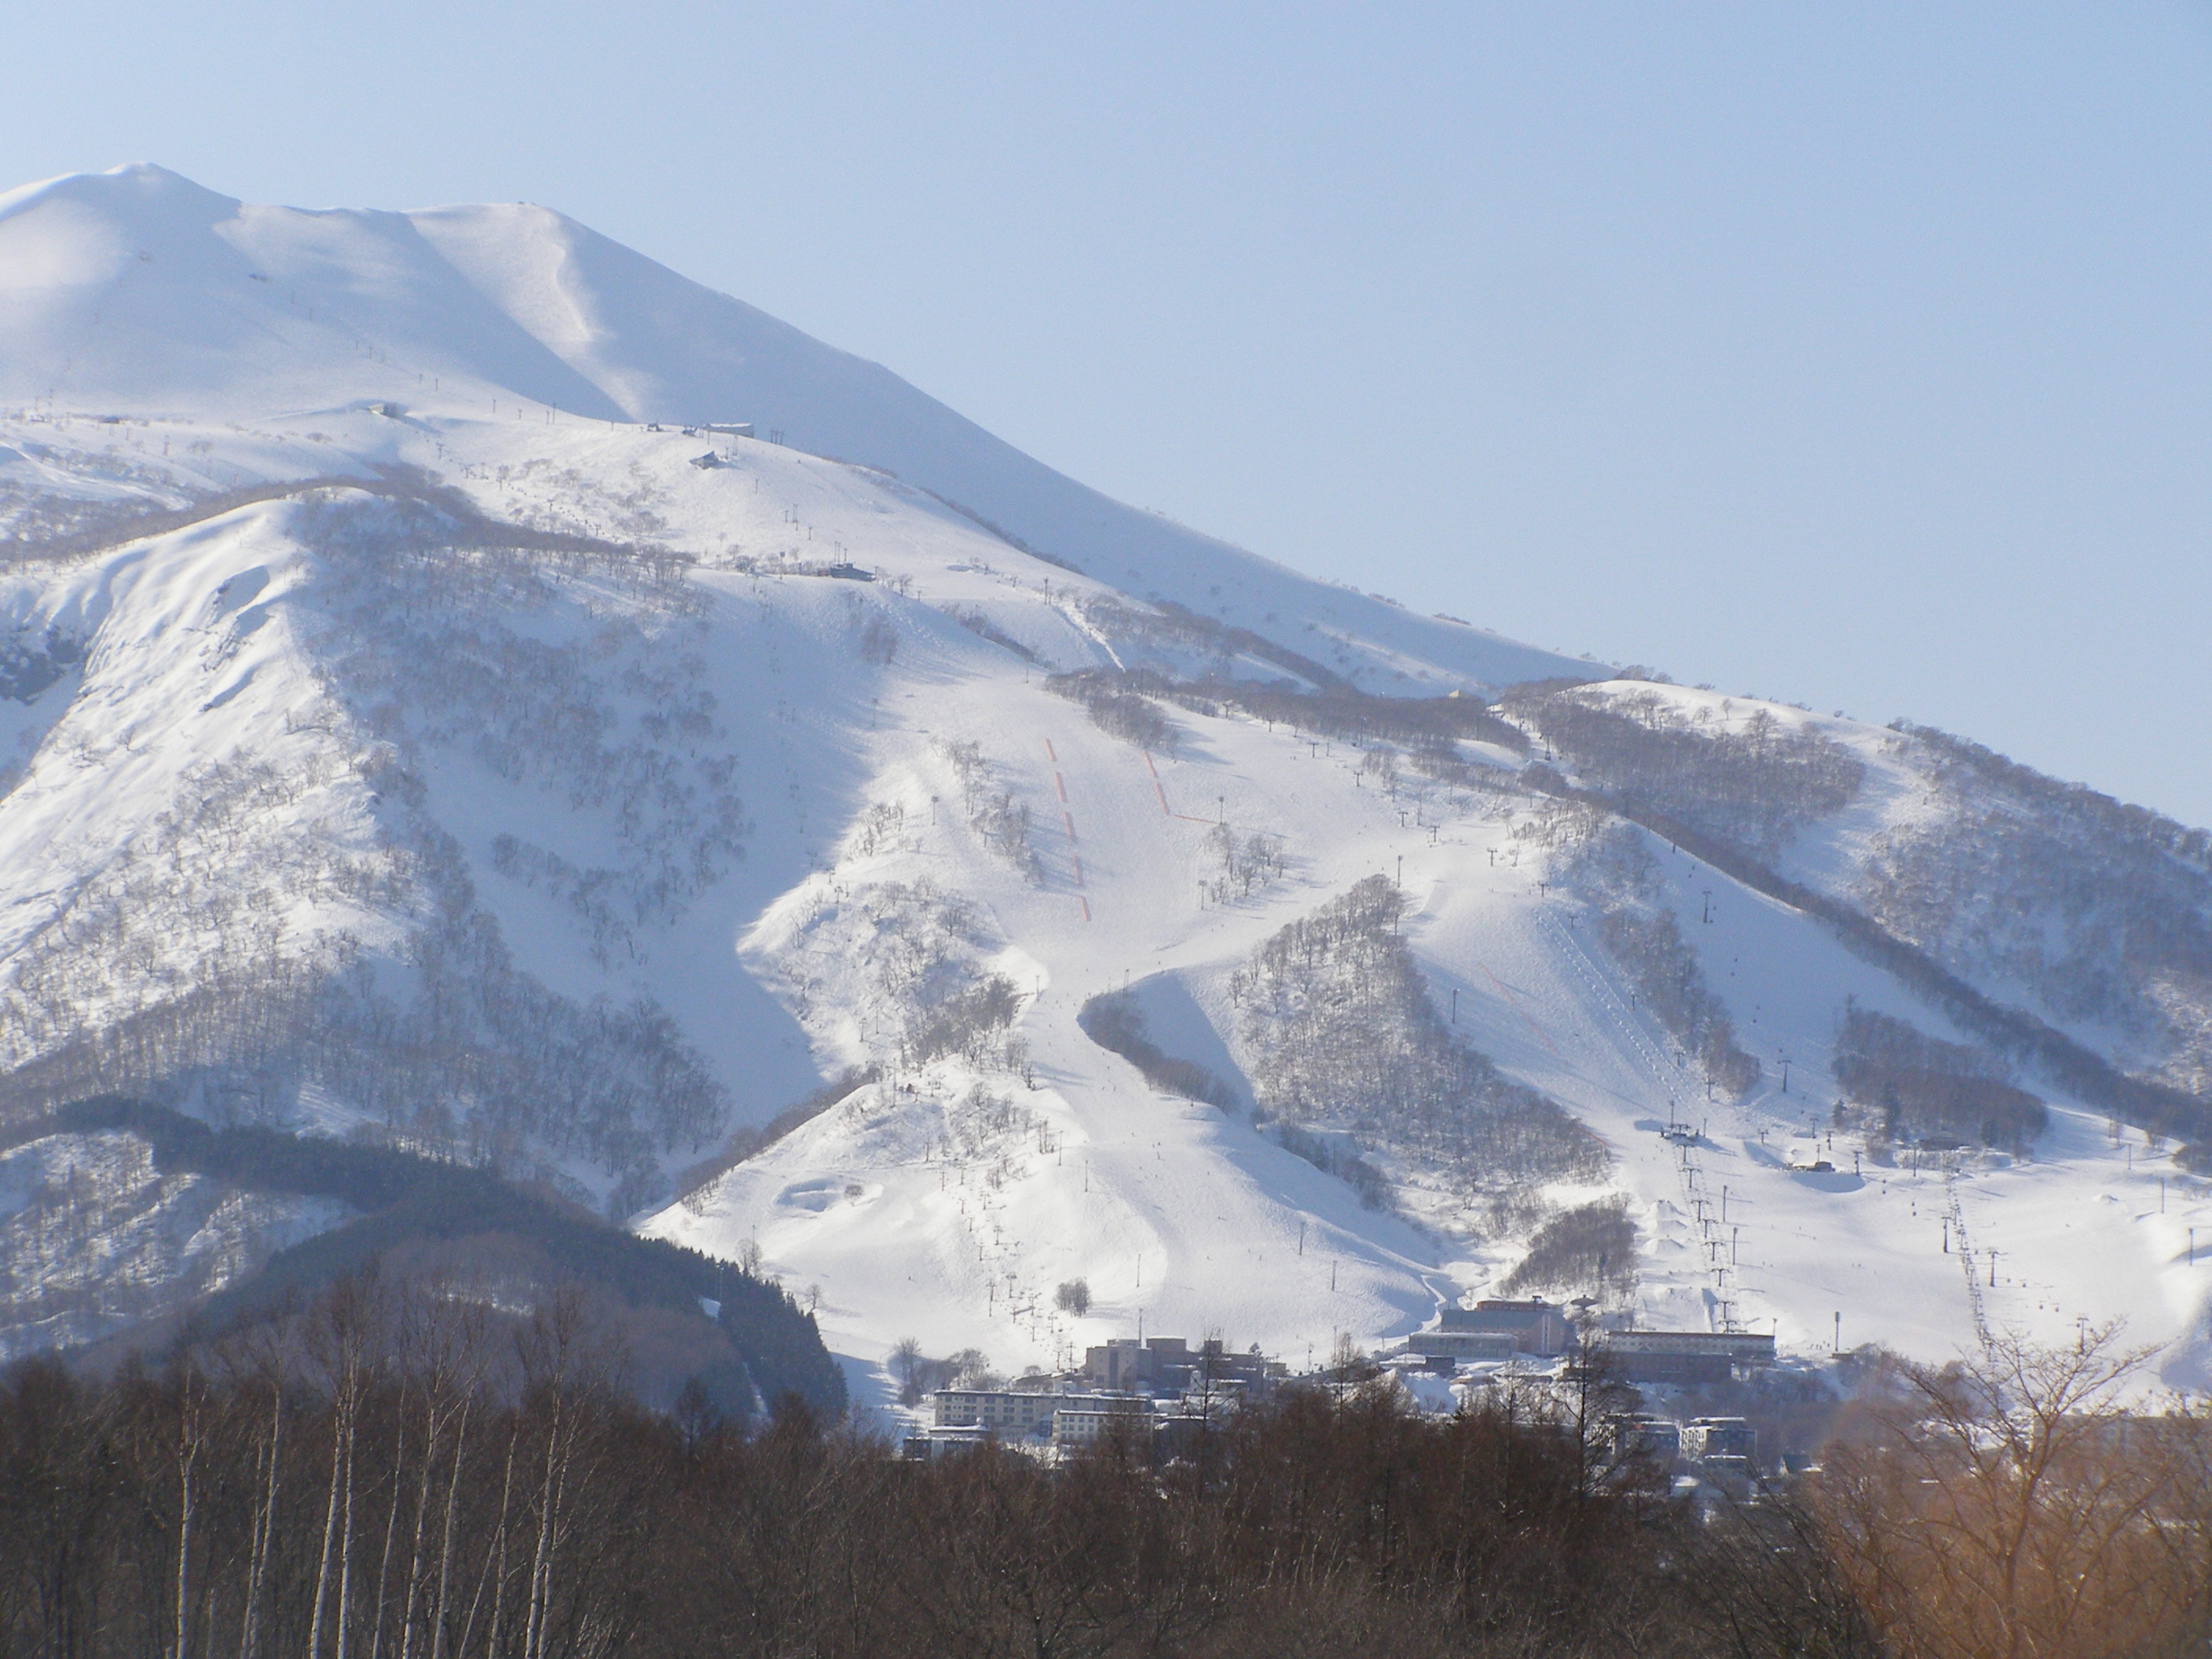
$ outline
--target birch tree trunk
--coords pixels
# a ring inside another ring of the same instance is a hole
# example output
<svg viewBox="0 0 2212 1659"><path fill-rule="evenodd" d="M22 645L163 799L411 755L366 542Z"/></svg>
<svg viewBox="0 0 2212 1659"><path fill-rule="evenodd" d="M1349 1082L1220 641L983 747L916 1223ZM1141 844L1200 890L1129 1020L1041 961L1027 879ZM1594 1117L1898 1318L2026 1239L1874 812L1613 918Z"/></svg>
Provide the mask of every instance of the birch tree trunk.
<svg viewBox="0 0 2212 1659"><path fill-rule="evenodd" d="M268 1559L272 1539L281 1463L283 1395L281 1378L271 1378L272 1411L266 1449L266 1480L261 1503L257 1506L252 1522L246 1606L242 1615L240 1659L255 1659Z"/></svg>
<svg viewBox="0 0 2212 1659"><path fill-rule="evenodd" d="M445 1659L445 1644L448 1612L448 1589L453 1548L459 1492L468 1428L468 1401L465 1399L448 1480L433 1626L431 1659ZM504 1498L501 1517L504 1522Z"/></svg>
<svg viewBox="0 0 2212 1659"><path fill-rule="evenodd" d="M188 1659L190 1566L193 1523L198 1495L196 1476L204 1435L200 1401L195 1400L192 1376L185 1372L179 1390L178 1456L179 1491L173 1659Z"/></svg>
<svg viewBox="0 0 2212 1659"><path fill-rule="evenodd" d="M404 1491L405 1389L403 1384L398 1407L393 1452L389 1469L392 1490L374 1591L375 1614L373 1625L369 1659L380 1659L392 1552L397 1532L397 1523ZM428 1462L427 1455L425 1460L426 1479Z"/></svg>
<svg viewBox="0 0 2212 1659"><path fill-rule="evenodd" d="M347 1407L343 1389L334 1401L332 1462L306 1659L318 1659L321 1650L321 1638L341 1499L341 1469Z"/></svg>

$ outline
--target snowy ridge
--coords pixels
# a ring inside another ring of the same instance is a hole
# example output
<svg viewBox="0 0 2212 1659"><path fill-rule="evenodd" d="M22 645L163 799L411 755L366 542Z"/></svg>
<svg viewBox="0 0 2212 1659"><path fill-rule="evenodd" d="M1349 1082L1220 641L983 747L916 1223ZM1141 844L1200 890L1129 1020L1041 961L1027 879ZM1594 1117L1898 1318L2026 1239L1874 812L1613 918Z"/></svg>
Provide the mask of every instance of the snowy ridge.
<svg viewBox="0 0 2212 1659"><path fill-rule="evenodd" d="M806 452L867 463L957 505L1019 543L1144 599L1163 597L1217 622L1297 637L1283 641L1374 690L1492 685L1589 672L1584 665L1308 580L1160 518L1109 501L1018 453L878 367L827 347L731 298L713 293L550 210L525 204L448 208L408 215L247 206L145 164L27 185L0 198L0 404L45 400L80 411L248 416L391 399L433 413L690 423L744 420Z"/></svg>
<svg viewBox="0 0 2212 1659"><path fill-rule="evenodd" d="M2185 1085L2196 1059L2186 928L2147 987L2119 976L2098 1007L2053 1007L2043 958L1978 956L1948 929L1945 882L1999 817L2045 833L2008 868L2075 868L2066 811L1924 739L1684 689L1620 681L1506 699L1516 728L1451 725L1506 685L1597 671L1316 582L1097 496L992 440L905 385L537 208L376 214L251 208L145 167L57 180L0 198L0 1045L15 1115L102 1086L158 1091L204 1114L441 1146L534 1174L648 1232L763 1266L815 1297L831 1345L865 1367L904 1335L1018 1369L1143 1328L1315 1353L1404 1335L1452 1301L1504 1285L1547 1219L1617 1201L1638 1229L1636 1273L1613 1305L1656 1325L1769 1328L1797 1353L1870 1340L1942 1356L1985 1317L2051 1335L2123 1311L2179 1383L2203 1379L2207 1294L2188 1241L2212 1210L2173 1152L2025 1070L2050 1115L2029 1156L1975 1145L1921 1157L1873 1133L1833 1076L1847 1008L1966 1051L1980 1041L1820 923L1589 803L1632 789L1741 811L1717 826L1796 882L1861 906L2000 1001L2038 1008L2116 1062ZM1276 1034L1247 994L1256 953L1379 877L1416 980L1400 1007L1588 1126L1604 1156L1534 1177L1450 1157L1439 1133L1290 1121L1271 1104ZM1174 1096L1084 1033L1085 1006L1126 988L1160 1048L1221 1079L1227 1108ZM1429 736L1387 738L1223 684L1421 696ZM1559 697L1682 731L1662 764L1607 750ZM732 1163L724 1144L842 1076L857 1086L763 1150ZM2140 862L2191 905L2191 851L2149 838ZM781 445L696 429L705 420L781 432Z"/></svg>

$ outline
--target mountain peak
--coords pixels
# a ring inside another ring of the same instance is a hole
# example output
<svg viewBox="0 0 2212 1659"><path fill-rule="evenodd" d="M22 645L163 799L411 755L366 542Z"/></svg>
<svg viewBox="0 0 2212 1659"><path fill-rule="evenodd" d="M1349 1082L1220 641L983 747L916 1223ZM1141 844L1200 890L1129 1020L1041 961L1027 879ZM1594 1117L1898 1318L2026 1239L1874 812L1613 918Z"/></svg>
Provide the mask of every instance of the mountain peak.
<svg viewBox="0 0 2212 1659"><path fill-rule="evenodd" d="M159 164L141 161L121 164L100 172L63 174L0 193L0 221L23 214L51 203L69 202L114 216L153 234L185 226L204 227L234 214L242 205L237 198L224 196Z"/></svg>
<svg viewBox="0 0 2212 1659"><path fill-rule="evenodd" d="M1109 499L1024 455L892 374L691 280L549 208L525 203L447 206L409 213L247 205L148 162L67 176L0 197L0 402L103 415L184 413L246 422L387 400L441 418L580 416L612 422L747 422L795 448L878 468L951 504L1010 544L1194 614L1211 626L1273 638L1274 617L1310 610L1308 580L1205 535ZM1310 637L1274 642L1370 692L1423 696L1594 672L1583 665L1346 590L1331 590Z"/></svg>

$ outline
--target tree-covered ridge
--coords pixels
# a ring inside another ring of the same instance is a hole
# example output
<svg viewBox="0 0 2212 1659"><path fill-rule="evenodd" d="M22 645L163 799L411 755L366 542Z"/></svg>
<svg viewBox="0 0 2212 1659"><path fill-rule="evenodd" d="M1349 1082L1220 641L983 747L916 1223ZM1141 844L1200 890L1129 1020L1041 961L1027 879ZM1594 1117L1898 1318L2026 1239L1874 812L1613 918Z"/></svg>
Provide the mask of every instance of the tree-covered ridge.
<svg viewBox="0 0 2212 1659"><path fill-rule="evenodd" d="M1386 878L1370 876L1311 915L1289 924L1264 943L1231 982L1254 1060L1249 1071L1260 1109L1303 1127L1345 1130L1449 1170L1469 1191L1601 1174L1609 1158L1599 1139L1547 1096L1505 1077L1488 1058L1457 1042L1431 998L1418 965L1400 932L1403 897Z"/></svg>
<svg viewBox="0 0 2212 1659"><path fill-rule="evenodd" d="M694 1250L624 1232L551 1193L523 1188L486 1170L389 1149L246 1127L216 1128L156 1105L113 1098L76 1103L12 1137L123 1130L146 1141L163 1171L193 1171L248 1191L334 1198L359 1213L354 1220L277 1252L258 1270L219 1290L198 1312L199 1326L216 1332L253 1323L384 1258L400 1257L458 1275L486 1274L536 1300L562 1286L582 1286L625 1309L673 1314L708 1331L702 1301L719 1304L708 1340L694 1344L703 1363L732 1362L720 1392L733 1416L790 1392L823 1413L842 1412L846 1398L842 1372L822 1344L813 1320L781 1287Z"/></svg>
<svg viewBox="0 0 2212 1659"><path fill-rule="evenodd" d="M1926 727L1901 726L1894 743L1901 757L1927 775L1942 810L1902 823L1878 845L1861 879L1863 902L1877 921L1963 975L2011 981L2057 1020L2099 1024L2122 1038L2125 1068L2196 1095L2212 1093L2212 836L2083 787L2045 777L1982 746Z"/></svg>
<svg viewBox="0 0 2212 1659"><path fill-rule="evenodd" d="M568 909L597 968L646 959L691 903L742 857L748 825L735 788L738 759L704 678L691 597L667 579L680 564L586 537L484 520L449 492L390 479L383 485L300 485L274 513L299 550L286 617L316 649L312 691L287 719L283 752L216 751L194 762L161 810L129 816L132 830L15 945L0 996L0 1121L106 1091L156 1096L196 1073L281 1117L304 1085L319 1085L405 1139L520 1172L578 1158L606 1178L611 1212L627 1214L665 1193L665 1160L700 1152L727 1127L727 1094L677 1024L650 995L564 997L517 961L457 841L430 812L427 772L458 761L540 799L551 817L601 827L612 861L584 868L513 832L492 837L489 878L539 889ZM232 653L253 629L231 620L210 650Z"/></svg>
<svg viewBox="0 0 2212 1659"><path fill-rule="evenodd" d="M2047 1127L2049 1115L2041 1099L2014 1084L2010 1066L1988 1051L1930 1038L1911 1024L1855 1005L1848 1006L1840 1024L1831 1069L1850 1098L1838 1117L1871 1130L1882 1140L1910 1142L1934 1138L1980 1143L2020 1153Z"/></svg>
<svg viewBox="0 0 2212 1659"><path fill-rule="evenodd" d="M1801 824L1838 812L1855 799L1863 781L1864 766L1850 750L1808 725L1788 725L1763 706L1754 708L1738 727L1703 702L1692 706L1651 690L1605 696L1569 688L1528 692L1509 697L1504 706L1571 763L1585 784L1634 807L1644 808L1770 857L1786 844Z"/></svg>

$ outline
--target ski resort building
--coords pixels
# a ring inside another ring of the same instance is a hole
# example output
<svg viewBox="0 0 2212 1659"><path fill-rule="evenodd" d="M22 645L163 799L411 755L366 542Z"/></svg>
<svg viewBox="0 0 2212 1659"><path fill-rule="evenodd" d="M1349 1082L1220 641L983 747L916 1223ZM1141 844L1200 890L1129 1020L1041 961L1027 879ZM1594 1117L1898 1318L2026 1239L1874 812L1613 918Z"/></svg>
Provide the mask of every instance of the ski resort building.
<svg viewBox="0 0 2212 1659"><path fill-rule="evenodd" d="M1141 1386L1157 1387L1187 1375L1191 1358L1186 1340L1178 1337L1158 1337L1146 1340L1117 1338L1086 1349L1082 1374L1108 1389L1133 1390Z"/></svg>
<svg viewBox="0 0 2212 1659"><path fill-rule="evenodd" d="M1479 1333L1510 1339L1515 1352L1546 1358L1562 1356L1575 1348L1577 1338L1566 1309L1538 1297L1527 1300L1482 1300L1473 1309L1446 1309L1439 1320L1438 1333Z"/></svg>
<svg viewBox="0 0 2212 1659"><path fill-rule="evenodd" d="M1433 1360L1448 1360L1455 1364L1502 1362L1512 1359L1516 1350L1514 1335L1501 1331L1465 1331L1447 1329L1416 1333L1407 1339L1407 1352Z"/></svg>
<svg viewBox="0 0 2212 1659"><path fill-rule="evenodd" d="M1206 1339L1195 1351L1180 1336L1116 1340L1086 1349L1082 1375L1094 1383L1109 1390L1178 1394L1205 1390L1236 1392L1249 1399L1257 1399L1287 1373L1284 1365L1255 1352L1231 1352L1219 1339Z"/></svg>
<svg viewBox="0 0 2212 1659"><path fill-rule="evenodd" d="M1216 1338L1193 1347L1182 1338L1116 1339L1087 1350L1083 1369L1012 1388L939 1389L932 1397L932 1425L927 1434L908 1437L907 1455L932 1456L949 1448L992 1439L1036 1449L1072 1450L1094 1444L1127 1423L1155 1444L1154 1454L1170 1457L1194 1423L1202 1427L1261 1396L1286 1375L1286 1367L1254 1351L1237 1354Z"/></svg>
<svg viewBox="0 0 2212 1659"><path fill-rule="evenodd" d="M1671 1469L1681 1455L1681 1429L1673 1419L1648 1414L1622 1414L1610 1420L1610 1430L1616 1449L1625 1455L1647 1457Z"/></svg>
<svg viewBox="0 0 2212 1659"><path fill-rule="evenodd" d="M1091 1445L1112 1433L1117 1425L1133 1425L1148 1436L1152 1429L1150 1403L1139 1397L1073 1396L1053 1413L1050 1438L1054 1448L1065 1449Z"/></svg>
<svg viewBox="0 0 2212 1659"><path fill-rule="evenodd" d="M1088 1419L1146 1413L1152 1408L1150 1400L1133 1395L1060 1391L999 1389L943 1389L933 1395L933 1426L939 1429L975 1429L1009 1438L1049 1434L1059 1440L1058 1419L1063 1416Z"/></svg>
<svg viewBox="0 0 2212 1659"><path fill-rule="evenodd" d="M1614 1361L1626 1382L1691 1384L1728 1382L1739 1372L1773 1364L1777 1353L1774 1336L1744 1333L1682 1332L1629 1329L1606 1334L1598 1346Z"/></svg>
<svg viewBox="0 0 2212 1659"><path fill-rule="evenodd" d="M1737 1459L1748 1465L1757 1455L1757 1432L1743 1417L1715 1417L1695 1419L1680 1428L1680 1449L1684 1458L1701 1463L1717 1458Z"/></svg>

